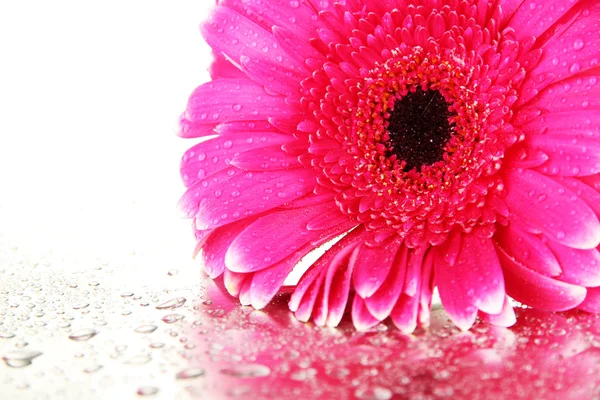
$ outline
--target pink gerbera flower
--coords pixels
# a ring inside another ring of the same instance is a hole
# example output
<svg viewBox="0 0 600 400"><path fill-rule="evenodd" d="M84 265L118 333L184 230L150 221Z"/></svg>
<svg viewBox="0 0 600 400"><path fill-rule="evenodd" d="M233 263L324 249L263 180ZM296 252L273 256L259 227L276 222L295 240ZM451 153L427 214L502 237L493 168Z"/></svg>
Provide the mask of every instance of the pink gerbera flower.
<svg viewBox="0 0 600 400"><path fill-rule="evenodd" d="M516 320L507 296L536 309L555 311L577 308L600 313L600 84L600 1L566 0L219 0L202 32L215 54L211 81L195 90L181 119L181 137L205 139L185 153L180 170L188 190L179 202L187 217L193 218L203 267L212 278L222 277L226 289L243 303L260 309L270 302L296 264L308 253L333 239L345 235L306 271L295 287L289 305L298 319L336 327L349 303L355 327L366 329L390 317L396 326L407 333L428 323L432 292L436 285L447 313L459 328L468 329L478 316L496 325L509 326Z"/></svg>

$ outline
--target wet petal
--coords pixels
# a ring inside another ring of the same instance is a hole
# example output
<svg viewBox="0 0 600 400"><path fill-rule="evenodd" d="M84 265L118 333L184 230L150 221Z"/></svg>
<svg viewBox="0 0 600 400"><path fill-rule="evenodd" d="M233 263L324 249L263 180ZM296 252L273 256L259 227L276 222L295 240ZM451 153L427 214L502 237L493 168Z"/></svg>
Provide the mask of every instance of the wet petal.
<svg viewBox="0 0 600 400"><path fill-rule="evenodd" d="M552 252L542 240L536 236L526 232L519 228L513 223L506 227L498 226L494 238L507 254L514 258L517 262L530 269L545 276L552 277L558 276L562 272L559 263Z"/></svg>
<svg viewBox="0 0 600 400"><path fill-rule="evenodd" d="M579 305L584 299L586 295L586 289L580 286L562 282L558 280L543 276L521 265L500 248L497 248L498 255L502 265L506 286L506 291L509 296L518 301L529 306L540 310L551 311L563 311L571 309Z"/></svg>
<svg viewBox="0 0 600 400"><path fill-rule="evenodd" d="M353 267L354 269L353 284L356 291L363 298L371 297L383 283L392 267L397 252L402 242L398 237L398 239L389 241L384 245L371 247L364 244L360 247L358 256Z"/></svg>
<svg viewBox="0 0 600 400"><path fill-rule="evenodd" d="M577 195L553 180L537 172L530 170L511 170L506 173L507 193L506 201L509 208L517 218L562 244L576 248L585 249L595 248L600 242L600 223L594 213L585 202L578 198ZM532 212L533 207L544 212Z"/></svg>

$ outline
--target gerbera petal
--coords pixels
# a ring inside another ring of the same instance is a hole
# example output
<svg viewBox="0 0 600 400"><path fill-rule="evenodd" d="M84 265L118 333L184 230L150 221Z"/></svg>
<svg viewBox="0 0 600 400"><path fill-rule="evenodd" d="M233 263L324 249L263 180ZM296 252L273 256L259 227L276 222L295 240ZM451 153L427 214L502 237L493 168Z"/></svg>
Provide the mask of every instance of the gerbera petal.
<svg viewBox="0 0 600 400"><path fill-rule="evenodd" d="M230 164L244 170L251 171L285 170L303 167L302 166L296 156L291 155L281 150L281 145L274 146L264 147L257 149L236 154L230 162Z"/></svg>
<svg viewBox="0 0 600 400"><path fill-rule="evenodd" d="M215 51L224 53L227 57L238 64L242 56L252 58L268 60L275 64L288 65L295 64L301 67L301 65L278 46L273 34L234 10L226 7L216 7L213 12L208 23L202 25L201 31L206 41ZM247 36L252 31L251 41Z"/></svg>
<svg viewBox="0 0 600 400"><path fill-rule="evenodd" d="M541 172L547 175L572 176L588 176L600 173L600 141L583 137L571 136L539 135L530 135L527 140L527 145L541 150L548 156L548 160L537 169Z"/></svg>
<svg viewBox="0 0 600 400"><path fill-rule="evenodd" d="M348 298L350 287L352 269L350 261L358 244L362 238L364 231L361 227L351 232L338 242L314 263L314 269L324 271L324 275L319 279L324 279L321 285L312 310L312 314L315 324L322 326L326 325L331 326L337 326L343 315ZM312 275L307 278L313 280ZM312 302L312 297L307 298ZM300 311L301 303L297 310Z"/></svg>
<svg viewBox="0 0 600 400"><path fill-rule="evenodd" d="M586 203L577 197L577 195L555 181L535 171L514 169L506 173L507 192L506 203L513 214L531 227L537 229L558 242L575 248L588 249L596 247L600 242L600 223L594 213ZM532 212L532 203L538 208L544 212Z"/></svg>
<svg viewBox="0 0 600 400"><path fill-rule="evenodd" d="M578 2L579 7L569 14L570 20L566 19L557 32L550 32L551 36L544 44L542 48L543 52L539 63L529 75L528 80L523 89L533 88L540 89L569 77L583 72L598 65L598 49L600 42L600 37L596 34L600 26L600 4L593 2Z"/></svg>
<svg viewBox="0 0 600 400"><path fill-rule="evenodd" d="M185 185L189 187L219 171L223 170L230 166L237 156L254 149L264 148L268 146L279 145L294 140L291 136L269 132L249 132L249 133L232 136L219 136L202 142L189 149L184 155L181 162L181 174Z"/></svg>
<svg viewBox="0 0 600 400"><path fill-rule="evenodd" d="M250 292L251 305L257 309L261 309L265 307L279 291L285 280L294 267L312 248L308 248L303 251L298 251L285 259L270 267L253 274Z"/></svg>
<svg viewBox="0 0 600 400"><path fill-rule="evenodd" d="M190 96L184 119L193 122L210 124L234 121L265 119L272 117L284 117L291 114L293 110L285 101L285 97L267 93L262 85L247 79L220 79L200 85Z"/></svg>
<svg viewBox="0 0 600 400"><path fill-rule="evenodd" d="M230 223L249 216L258 214L300 197L313 190L315 185L313 171L302 169L283 171L246 172L235 169L230 169L222 171L228 178L214 182L218 174L204 180L187 191L192 193L185 198L195 198L197 206L196 217L196 225L198 229L210 229Z"/></svg>
<svg viewBox="0 0 600 400"><path fill-rule="evenodd" d="M558 177L557 181L577 194L594 212L600 219L600 193L593 186L594 179L600 183L600 175L596 175L592 177L584 178L585 182L579 179L562 177Z"/></svg>
<svg viewBox="0 0 600 400"><path fill-rule="evenodd" d="M429 326L430 320L430 314L432 298L434 287L434 278L433 274L434 264L434 252L430 250L426 253L423 263L420 292L420 303L418 315L418 322L421 326L425 327Z"/></svg>
<svg viewBox="0 0 600 400"><path fill-rule="evenodd" d="M516 35L520 41L530 36L539 37L545 32L554 24L566 14L568 14L570 9L577 3L572 0L555 0L551 7L543 3L540 3L535 0L524 0L515 10L508 24L509 27L513 27Z"/></svg>
<svg viewBox="0 0 600 400"><path fill-rule="evenodd" d="M213 50L213 61L209 69L210 76L213 80L220 79L245 79L247 78L246 74L235 65L221 53L215 53Z"/></svg>
<svg viewBox="0 0 600 400"><path fill-rule="evenodd" d="M571 309L579 305L584 299L586 295L586 289L583 287L567 283L541 275L525 267L520 264L507 254L501 248L497 248L498 255L502 265L506 284L506 291L509 296L522 303L540 310L551 311L563 311Z"/></svg>
<svg viewBox="0 0 600 400"><path fill-rule="evenodd" d="M562 273L558 279L565 282L587 287L591 287L600 286L600 253L597 249L581 250L561 245L550 240L548 245L555 255L561 266Z"/></svg>
<svg viewBox="0 0 600 400"><path fill-rule="evenodd" d="M296 71L291 67L275 64L263 60L251 59L242 55L241 64L244 70L252 79L261 84L270 91L276 92L286 96L294 96L299 97L300 93L298 85L298 82L305 78L308 74L305 70L301 71Z"/></svg>
<svg viewBox="0 0 600 400"><path fill-rule="evenodd" d="M392 311L401 294L406 274L407 264L409 261L409 251L407 247L401 246L397 252L390 271L382 284L373 295L364 299L365 304L371 314L376 318L382 320L388 317ZM413 252L410 252L410 258L413 259Z"/></svg>
<svg viewBox="0 0 600 400"><path fill-rule="evenodd" d="M223 276L223 283L225 287L229 294L235 297L238 297L246 281L250 281L252 277L251 274L244 274L238 273L225 269Z"/></svg>
<svg viewBox="0 0 600 400"><path fill-rule="evenodd" d="M587 293L585 299L578 307L580 309L592 313L600 313L600 288L588 288Z"/></svg>
<svg viewBox="0 0 600 400"><path fill-rule="evenodd" d="M389 241L385 244L380 246L369 246L363 243L360 247L358 256L353 267L353 285L355 290L363 299L372 296L384 282L391 268L402 241L399 237L398 239Z"/></svg>
<svg viewBox="0 0 600 400"><path fill-rule="evenodd" d="M562 271L560 266L553 253L541 239L534 235L524 231L513 223L506 227L498 226L494 238L502 249L518 262L524 266L544 276L553 277L560 275Z"/></svg>
<svg viewBox="0 0 600 400"><path fill-rule="evenodd" d="M516 316L514 312L513 308L508 297L505 297L503 307L501 312L497 314L489 314L482 312L479 313L480 318L485 321L493 325L501 327L510 327L516 323Z"/></svg>
<svg viewBox="0 0 600 400"><path fill-rule="evenodd" d="M246 4L250 11L257 15L267 23L272 26L276 26L286 28L293 32L294 36L299 39L308 41L313 33L319 25L317 21L317 16L315 10L304 0L291 1L285 0L246 0Z"/></svg>
<svg viewBox="0 0 600 400"><path fill-rule="evenodd" d="M487 313L494 314L501 312L505 294L502 272L495 249L490 239L482 239L473 235L464 235L462 239L461 251L454 265L444 262L442 253L438 251L434 264L436 281L438 286L442 303L452 319L459 328L466 330L471 326L475 319L478 309Z"/></svg>
<svg viewBox="0 0 600 400"><path fill-rule="evenodd" d="M248 218L226 226L215 229L205 240L200 254L200 258L203 263L204 269L209 276L214 279L225 271L225 255L229 247L237 235L253 222L253 219Z"/></svg>
<svg viewBox="0 0 600 400"><path fill-rule="evenodd" d="M240 272L254 272L268 267L282 260L306 244L315 242L317 247L320 240L329 238L332 233L328 230L318 231L311 231L306 228L307 221L319 213L330 213L334 215L339 212L331 203L316 207L285 210L270 213L260 218L238 235L229 248L225 258L227 268ZM332 228L334 233L341 234L356 225L348 219L345 224ZM281 226L285 221L284 230Z"/></svg>
<svg viewBox="0 0 600 400"><path fill-rule="evenodd" d="M369 311L366 307L363 299L357 294L354 298L352 308L352 319L353 323L357 330L362 331L366 331L380 323L381 321L375 318Z"/></svg>

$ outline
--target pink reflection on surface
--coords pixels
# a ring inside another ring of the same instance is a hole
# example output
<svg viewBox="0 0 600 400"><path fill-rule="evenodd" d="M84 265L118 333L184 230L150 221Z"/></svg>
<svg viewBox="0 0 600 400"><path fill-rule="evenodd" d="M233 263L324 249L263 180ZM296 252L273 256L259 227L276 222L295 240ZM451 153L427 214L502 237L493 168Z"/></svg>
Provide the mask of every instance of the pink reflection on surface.
<svg viewBox="0 0 600 400"><path fill-rule="evenodd" d="M287 308L288 295L281 295L274 304L263 311L238 306L235 301L213 285L208 290L209 300L195 307L203 323L191 329L190 341L194 341L207 370L206 379L200 384L192 384L185 389L192 395L218 399L227 398L277 399L282 398L325 399L422 399L453 398L486 399L522 398L551 399L590 399L600 397L600 319L596 316L577 311L564 313L546 313L529 309L518 309L518 323L511 329L497 328L478 322L470 332L463 333L453 326L442 309L433 310L431 328L412 335L403 334L391 326L381 325L368 332L356 332L347 316L338 329L321 328L296 321Z"/></svg>

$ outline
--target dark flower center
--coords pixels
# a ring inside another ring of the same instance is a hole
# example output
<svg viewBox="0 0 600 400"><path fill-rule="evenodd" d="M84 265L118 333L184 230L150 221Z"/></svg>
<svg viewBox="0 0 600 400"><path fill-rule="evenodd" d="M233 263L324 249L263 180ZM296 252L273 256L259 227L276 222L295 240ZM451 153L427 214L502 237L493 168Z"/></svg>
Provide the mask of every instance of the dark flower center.
<svg viewBox="0 0 600 400"><path fill-rule="evenodd" d="M403 170L407 172L413 169L420 171L422 166L431 165L443 159L445 145L452 135L452 127L448 119L452 115L449 109L449 105L437 89L424 91L418 87L415 92L410 92L395 103L388 122L390 156L395 154L398 159L407 162Z"/></svg>

